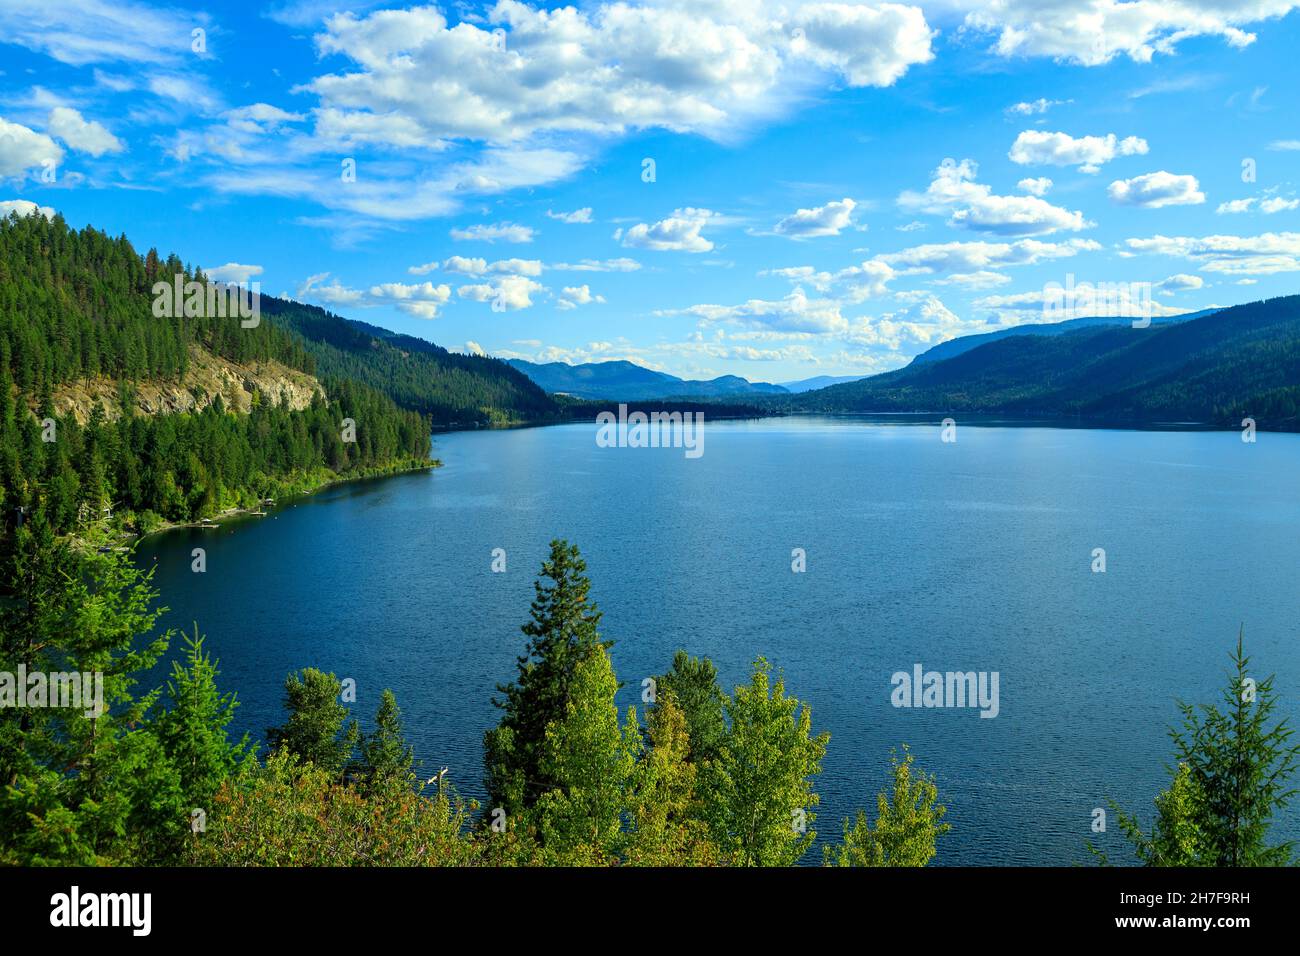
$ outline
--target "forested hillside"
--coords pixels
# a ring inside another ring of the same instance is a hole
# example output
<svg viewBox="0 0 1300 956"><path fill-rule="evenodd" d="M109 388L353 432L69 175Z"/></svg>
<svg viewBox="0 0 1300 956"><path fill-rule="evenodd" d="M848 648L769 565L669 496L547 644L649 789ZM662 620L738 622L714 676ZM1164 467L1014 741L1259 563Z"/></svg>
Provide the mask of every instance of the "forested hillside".
<svg viewBox="0 0 1300 956"><path fill-rule="evenodd" d="M1232 307L1188 321L1139 329L1126 326L1079 329L1056 336L1026 335L1001 338L939 362L914 363L904 369L794 397L778 406L787 411L852 412L921 411L939 413L965 412L1071 417L1086 421L1148 423L1180 421L1239 428L1243 417L1253 418L1262 429L1293 430L1300 428L1300 295Z"/></svg>
<svg viewBox="0 0 1300 956"><path fill-rule="evenodd" d="M175 379L186 371L189 344L198 344L217 355L239 362L276 359L291 367L313 373L315 363L289 333L264 323L251 330L230 319L199 316L159 319L153 315L150 291L155 282L196 278L196 270L173 255L163 259L152 249L142 258L124 236L115 238L91 228L73 231L58 215L51 221L39 216L0 218L0 361L24 395L38 396L54 384L95 377L132 381L148 378Z"/></svg>
<svg viewBox="0 0 1300 956"><path fill-rule="evenodd" d="M378 388L403 407L428 415L435 426L534 422L556 419L559 410L553 401L526 376L497 359L454 353L419 338L398 334L362 322L345 319L314 306L263 296L262 311L274 324L294 333L322 374L349 378Z"/></svg>
<svg viewBox="0 0 1300 956"><path fill-rule="evenodd" d="M961 336L937 344L914 358L912 364L923 364L953 357L977 347L1004 338L1022 335L1060 335L1083 329L1107 326L1132 326L1133 317L1129 316L1115 315L1073 318L1055 322L1029 323L1001 329L992 332ZM1208 309L1197 312L1165 316L1154 315L1150 317L1151 323L1164 325L1191 320L1214 313L1218 309Z"/></svg>
<svg viewBox="0 0 1300 956"><path fill-rule="evenodd" d="M86 528L109 516L120 530L144 531L161 520L190 520L270 496L312 489L331 479L429 465L428 421L366 384L327 374L312 388L310 402L297 408L244 382L252 392L239 397L251 414L237 414L223 395L207 396L199 414L142 415L133 394L144 383L185 383L193 355L215 357L240 368L271 362L309 374L318 369L298 336L267 321L245 328L237 317L154 315L152 290L155 282L207 282L199 270L151 250L141 258L123 236L115 239L93 229L73 231L59 218L13 216L0 221L0 502L8 529L39 508L58 534ZM57 411L52 395L80 383L116 398L96 404L84 422Z"/></svg>

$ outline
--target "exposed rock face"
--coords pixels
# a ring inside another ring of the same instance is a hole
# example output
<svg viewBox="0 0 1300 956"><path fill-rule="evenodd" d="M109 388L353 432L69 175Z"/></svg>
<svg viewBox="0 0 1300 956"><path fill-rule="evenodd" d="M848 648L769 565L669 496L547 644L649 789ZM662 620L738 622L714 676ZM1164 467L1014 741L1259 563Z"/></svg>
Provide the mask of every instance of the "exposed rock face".
<svg viewBox="0 0 1300 956"><path fill-rule="evenodd" d="M133 386L137 413L148 415L200 411L221 394L227 409L246 413L250 411L254 392L259 392L266 403L285 399L293 409L307 408L316 393L324 395L324 389L315 377L273 361L241 365L213 355L201 347L191 345L189 366L182 382L144 381ZM102 404L109 421L121 417L118 382L109 378L60 386L54 393L54 403L60 417L70 413L83 425L96 404Z"/></svg>

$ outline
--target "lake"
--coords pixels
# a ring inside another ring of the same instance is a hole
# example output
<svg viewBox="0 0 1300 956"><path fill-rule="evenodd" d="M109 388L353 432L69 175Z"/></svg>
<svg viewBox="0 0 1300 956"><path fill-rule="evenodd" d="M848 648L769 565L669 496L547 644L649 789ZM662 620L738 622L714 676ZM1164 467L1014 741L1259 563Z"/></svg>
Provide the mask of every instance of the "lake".
<svg viewBox="0 0 1300 956"><path fill-rule="evenodd" d="M1106 834L1091 833L1092 811L1114 798L1149 824L1153 797L1166 783L1175 700L1216 701L1240 625L1258 677L1276 673L1285 715L1300 717L1300 435L1261 434L1252 445L1235 433L958 426L956 442L942 442L939 426L854 419L787 418L707 424L702 456L689 458L681 448L598 448L595 424L435 435L436 471L343 485L214 530L179 529L141 542L138 560L155 568L170 627L199 626L222 665L221 685L240 693L237 727L258 737L280 721L285 673L309 664L357 680L359 712L369 723L385 686L395 691L415 753L430 773L445 765L461 793L481 797L481 734L497 721L493 686L513 678L535 576L553 537L567 538L583 550L622 688L619 706L639 705L642 678L665 672L677 647L713 658L729 691L761 653L785 674L788 692L811 704L814 729L831 733L815 827L824 839L888 784L890 749L907 742L922 767L936 774L953 831L939 842L938 864L1063 864L1088 860L1088 838L1122 858L1124 845L1112 816ZM979 709L893 707L891 674L924 670L997 673L998 716L982 719ZM1300 818L1293 807L1274 836L1300 837ZM206 548L207 573L190 571L193 547ZM496 547L506 550L507 572L490 570ZM791 571L795 548L806 553L806 572ZM1105 550L1106 572L1092 571L1097 548Z"/></svg>

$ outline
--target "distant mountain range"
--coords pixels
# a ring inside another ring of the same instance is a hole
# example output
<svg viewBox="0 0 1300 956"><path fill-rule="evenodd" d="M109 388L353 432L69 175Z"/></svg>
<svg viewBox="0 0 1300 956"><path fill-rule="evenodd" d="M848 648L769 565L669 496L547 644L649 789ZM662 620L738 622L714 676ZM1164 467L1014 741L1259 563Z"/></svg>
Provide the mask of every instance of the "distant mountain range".
<svg viewBox="0 0 1300 956"><path fill-rule="evenodd" d="M263 296L263 313L295 335L325 376L342 376L371 384L405 407L431 415L435 424L562 420L586 414L583 402L616 400L630 402L700 400L777 413L911 412L1067 418L1096 422L1193 422L1239 428L1242 417L1253 417L1261 429L1300 430L1300 295L1158 319L1145 329L1133 328L1131 318L1088 317L1059 323L1026 325L955 339L936 345L899 370L869 377L825 376L777 384L753 383L735 375L692 381L623 361L579 364L507 361L453 353L425 341L336 316L318 308Z"/></svg>
<svg viewBox="0 0 1300 956"><path fill-rule="evenodd" d="M864 376L822 376L776 384L750 381L738 376L728 375L706 380L688 380L622 360L571 365L559 362L541 364L511 358L506 363L521 372L548 393L570 395L582 399L640 401L658 398L733 398L800 393L833 385L861 380Z"/></svg>
<svg viewBox="0 0 1300 956"><path fill-rule="evenodd" d="M1300 430L1300 295L1156 319L1147 328L1134 328L1130 317L1087 317L1058 323L1025 325L946 341L926 351L902 369L865 378L826 376L783 384L753 383L732 375L705 381L685 380L624 361L570 365L559 363L541 365L513 359L509 364L547 391L588 399L636 401L677 398L732 398L775 413L916 412L1069 418L1087 422L1144 424L1190 422L1237 428L1249 416L1264 430Z"/></svg>
<svg viewBox="0 0 1300 956"><path fill-rule="evenodd" d="M866 375L820 376L775 384L749 381L739 376L729 375L707 380L688 380L622 360L572 365L560 362L540 364L518 359L511 359L506 363L525 375L547 393L569 395L581 399L640 401L659 398L734 398L806 393L834 386L867 380ZM1083 317L1062 322L1028 324L948 340L913 358L912 366L952 358L991 342L1014 336L1057 336L1088 328L1107 326L1132 326L1132 317ZM1212 309L1196 313L1154 318L1151 324L1169 324L1199 318L1216 311ZM394 335L368 326L368 331L380 337Z"/></svg>
<svg viewBox="0 0 1300 956"><path fill-rule="evenodd" d="M1125 324L1078 322L1045 334L995 334L946 343L949 354L915 360L903 369L766 403L775 410L791 412L928 412L936 414L991 413L1022 417L1068 417L1083 421L1147 423L1193 422L1237 428L1245 417L1253 418L1261 429L1298 430L1300 420L1300 296L1290 296L1201 313L1137 330Z"/></svg>
<svg viewBox="0 0 1300 956"><path fill-rule="evenodd" d="M508 364L525 375L548 393L558 393L586 399L644 400L648 399L693 397L706 398L786 394L788 389L769 383L752 383L738 376L723 376L709 380L685 380L669 374L655 371L627 361L612 361L574 365L558 362L540 364L512 358Z"/></svg>
<svg viewBox="0 0 1300 956"><path fill-rule="evenodd" d="M793 393L800 393L844 383L858 381L868 376L860 375L838 376L827 376L823 375L797 381L778 383L787 391Z"/></svg>
<svg viewBox="0 0 1300 956"><path fill-rule="evenodd" d="M1102 326L1132 326L1133 317L1084 317L1053 323L1031 323L1014 326L992 332L959 337L940 343L914 358L912 364L931 362L951 358L977 347L1007 337L1021 335L1059 335L1087 328ZM1187 321L1211 314L1217 309L1209 309L1198 312L1151 318L1151 324L1167 324Z"/></svg>

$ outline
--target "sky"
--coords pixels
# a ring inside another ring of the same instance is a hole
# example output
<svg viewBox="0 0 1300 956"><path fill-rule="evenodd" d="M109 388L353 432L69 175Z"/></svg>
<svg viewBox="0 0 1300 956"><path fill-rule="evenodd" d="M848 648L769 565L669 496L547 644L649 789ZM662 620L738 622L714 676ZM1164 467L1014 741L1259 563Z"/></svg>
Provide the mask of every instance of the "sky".
<svg viewBox="0 0 1300 956"><path fill-rule="evenodd" d="M1294 293L1300 266L1299 0L943 0L937 4L712 0L544 4L508 0L407 7L329 0L156 4L133 0L0 0L0 212L54 215L178 255L210 274L472 353L570 363L624 359L690 379L732 374L767 382L883 372L954 336L1097 311L1060 297L1061 288L1116 283L1157 317Z"/></svg>

